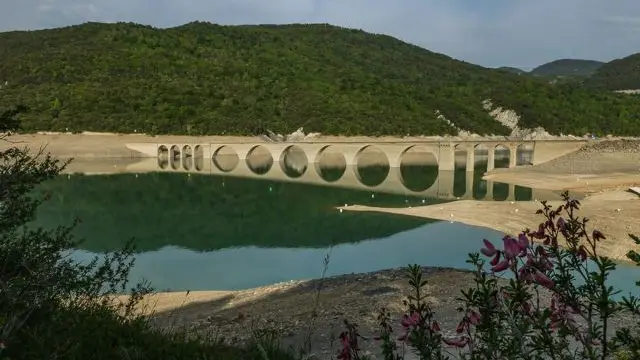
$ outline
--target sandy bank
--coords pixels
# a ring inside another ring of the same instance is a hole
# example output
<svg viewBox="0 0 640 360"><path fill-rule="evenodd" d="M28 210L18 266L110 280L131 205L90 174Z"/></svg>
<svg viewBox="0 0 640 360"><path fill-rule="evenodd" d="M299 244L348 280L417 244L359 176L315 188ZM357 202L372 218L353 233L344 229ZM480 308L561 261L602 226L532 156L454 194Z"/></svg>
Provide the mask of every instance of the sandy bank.
<svg viewBox="0 0 640 360"><path fill-rule="evenodd" d="M592 192L640 185L640 141L619 140L588 143L579 150L538 165L520 167L509 169L497 169L486 175L484 179L540 189L551 190L571 190L585 192Z"/></svg>
<svg viewBox="0 0 640 360"><path fill-rule="evenodd" d="M410 208L385 208L361 206L357 205L342 208L347 211L372 211L435 219L460 222L470 225L494 229L507 234L515 235L526 228L536 228L543 218L535 213L542 205L537 202L494 202L466 200L450 203ZM640 202L639 196L623 191L614 191L591 196L583 200L580 215L590 219L590 228L595 228L604 233L607 238L601 242L601 253L614 259L626 261L626 252L637 247L628 236L629 233L640 234ZM549 202L555 206L560 205L561 201Z"/></svg>

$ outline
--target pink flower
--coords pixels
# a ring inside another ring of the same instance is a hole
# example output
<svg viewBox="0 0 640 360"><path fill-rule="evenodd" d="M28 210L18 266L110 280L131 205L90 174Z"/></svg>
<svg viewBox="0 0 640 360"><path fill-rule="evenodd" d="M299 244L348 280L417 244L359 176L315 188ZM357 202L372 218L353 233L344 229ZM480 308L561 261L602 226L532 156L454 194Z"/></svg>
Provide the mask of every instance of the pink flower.
<svg viewBox="0 0 640 360"><path fill-rule="evenodd" d="M584 262L585 261L587 260L588 256L586 249L583 245L580 245L579 249L578 247L577 255L580 260Z"/></svg>
<svg viewBox="0 0 640 360"><path fill-rule="evenodd" d="M481 319L480 314L472 310L469 315L469 322L474 326L479 324Z"/></svg>
<svg viewBox="0 0 640 360"><path fill-rule="evenodd" d="M480 250L485 256L489 257L494 255L498 252L494 245L489 241L487 239L483 239L484 245L485 243L485 248L483 248Z"/></svg>
<svg viewBox="0 0 640 360"><path fill-rule="evenodd" d="M537 270L535 270L533 274L533 278L536 283L546 288L550 289L554 288L555 285L553 281L547 276L541 272Z"/></svg>
<svg viewBox="0 0 640 360"><path fill-rule="evenodd" d="M405 314L401 320L401 325L405 328L409 328L409 327L417 325L420 319L420 315L417 311L410 315L412 316L408 316Z"/></svg>
<svg viewBox="0 0 640 360"><path fill-rule="evenodd" d="M441 329L437 321L434 320L432 324L431 329L433 332L437 332L441 331Z"/></svg>
<svg viewBox="0 0 640 360"><path fill-rule="evenodd" d="M349 336L346 332L344 332L340 334L340 340L342 347L337 357L337 359L342 360L352 360L351 347Z"/></svg>
<svg viewBox="0 0 640 360"><path fill-rule="evenodd" d="M593 230L593 231L592 235L593 239L597 241L597 240L606 239L606 238L601 232L597 230Z"/></svg>
<svg viewBox="0 0 640 360"><path fill-rule="evenodd" d="M563 217L559 217L556 223L558 229L563 230L566 228L566 223Z"/></svg>
<svg viewBox="0 0 640 360"><path fill-rule="evenodd" d="M508 259L504 259L491 268L492 271L495 272L501 272L509 268L510 264L510 262Z"/></svg>
<svg viewBox="0 0 640 360"><path fill-rule="evenodd" d="M495 256L494 256L490 262L490 265L495 266L500 260L500 252L496 252Z"/></svg>
<svg viewBox="0 0 640 360"><path fill-rule="evenodd" d="M526 234L522 233L518 235L518 246L520 249L523 252L527 250L530 244L529 245L529 240Z"/></svg>
<svg viewBox="0 0 640 360"><path fill-rule="evenodd" d="M466 346L469 342L469 338L465 336L461 337L453 338L443 338L443 342L448 345L457 347L461 348Z"/></svg>
<svg viewBox="0 0 640 360"><path fill-rule="evenodd" d="M520 252L520 248L519 248L517 240L509 236L505 236L503 239L504 245L504 254L506 258L511 259L515 258Z"/></svg>
<svg viewBox="0 0 640 360"><path fill-rule="evenodd" d="M540 224L538 229L536 232L532 232L529 234L533 237L531 238L540 239L546 238L545 237L545 229L543 224Z"/></svg>

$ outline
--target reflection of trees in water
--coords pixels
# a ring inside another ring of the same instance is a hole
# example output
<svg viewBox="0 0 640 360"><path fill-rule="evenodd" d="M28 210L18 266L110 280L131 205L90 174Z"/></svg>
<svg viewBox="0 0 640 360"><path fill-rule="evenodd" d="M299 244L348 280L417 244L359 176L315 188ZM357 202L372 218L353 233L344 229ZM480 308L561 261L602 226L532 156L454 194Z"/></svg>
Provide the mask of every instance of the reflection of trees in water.
<svg viewBox="0 0 640 360"><path fill-rule="evenodd" d="M185 174L154 173L137 175L125 174L106 176L65 176L46 183L39 189L57 194L41 207L36 224L48 227L70 222L77 216L83 219L76 233L88 241L81 246L89 251L108 251L120 247L129 237L135 237L140 251L148 251L171 245L204 251L236 246L289 247L324 247L334 243L343 243L383 237L420 226L429 221L410 217L360 212L337 212L334 207L346 204L357 204L385 207L404 207L410 205L422 205L422 197L378 193L373 197L371 191L260 180L206 175L189 177ZM424 190L437 181L438 169L433 165L410 164L401 166L400 170L405 186L414 191ZM398 175L396 168L388 176L389 167L377 165L359 169L364 183L374 183L384 177ZM480 179L487 165L479 163L472 182L476 198L483 198L486 193L486 182ZM454 173L454 195L462 196L466 190L466 172L461 168ZM319 167L324 179L329 180L340 178L345 169L340 167ZM531 189L516 187L516 200L531 200ZM508 186L495 185L493 193L496 199L507 198ZM426 204L444 201L430 199Z"/></svg>
<svg viewBox="0 0 640 360"><path fill-rule="evenodd" d="M333 243L345 243L383 237L418 227L431 221L425 219L366 212L339 212L334 209L346 203L388 207L421 204L421 198L382 194L372 197L370 192L301 184L205 175L188 177L184 174L155 173L138 175L126 174L106 176L76 176L58 178L44 184L39 190L52 192L57 195L41 206L36 224L47 227L70 222L78 215L83 221L75 231L78 236L88 240L80 246L86 250L98 252L110 251L120 247L131 237L135 237L139 251L150 251L169 245L204 251L237 246L286 247L326 247Z"/></svg>

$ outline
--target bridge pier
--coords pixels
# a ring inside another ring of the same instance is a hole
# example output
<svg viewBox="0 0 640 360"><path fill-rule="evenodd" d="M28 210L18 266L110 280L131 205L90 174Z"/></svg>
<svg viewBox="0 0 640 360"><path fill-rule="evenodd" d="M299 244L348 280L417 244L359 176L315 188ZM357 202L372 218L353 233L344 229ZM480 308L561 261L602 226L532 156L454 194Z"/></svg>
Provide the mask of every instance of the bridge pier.
<svg viewBox="0 0 640 360"><path fill-rule="evenodd" d="M455 157L454 148L450 142L446 143L438 143L438 171L455 171Z"/></svg>
<svg viewBox="0 0 640 360"><path fill-rule="evenodd" d="M490 180L487 180L486 183L486 194L484 198L484 200L493 201L494 199L494 193L493 195L494 187L494 182Z"/></svg>
<svg viewBox="0 0 640 360"><path fill-rule="evenodd" d="M509 158L509 168L513 168L516 167L517 161L517 145L510 145L509 148L510 153Z"/></svg>
<svg viewBox="0 0 640 360"><path fill-rule="evenodd" d="M474 174L471 172L466 172L465 179L466 186L465 193L462 197L463 199L468 200L473 200L474 198Z"/></svg>
<svg viewBox="0 0 640 360"><path fill-rule="evenodd" d="M474 172L475 168L475 152L473 148L469 148L467 149L466 160L466 171L467 173L472 172Z"/></svg>
<svg viewBox="0 0 640 360"><path fill-rule="evenodd" d="M508 195L506 200L509 201L515 201L515 185L513 184L508 184Z"/></svg>
<svg viewBox="0 0 640 360"><path fill-rule="evenodd" d="M487 172L494 170L495 166L495 146L491 146L488 150L487 170Z"/></svg>
<svg viewBox="0 0 640 360"><path fill-rule="evenodd" d="M409 149L407 148L395 148L391 149L383 149L386 154L390 169L391 168L400 168L403 154Z"/></svg>
<svg viewBox="0 0 640 360"><path fill-rule="evenodd" d="M454 171L448 170L438 171L437 186L437 198L441 199L454 198Z"/></svg>

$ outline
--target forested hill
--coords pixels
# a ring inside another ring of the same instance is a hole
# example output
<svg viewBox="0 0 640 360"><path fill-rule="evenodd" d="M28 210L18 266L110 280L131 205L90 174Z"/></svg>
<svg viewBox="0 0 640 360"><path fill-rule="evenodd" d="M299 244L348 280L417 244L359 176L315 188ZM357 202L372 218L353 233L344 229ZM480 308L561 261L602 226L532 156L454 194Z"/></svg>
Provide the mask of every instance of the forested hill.
<svg viewBox="0 0 640 360"><path fill-rule="evenodd" d="M585 85L594 88L612 90L631 90L640 89L640 52L623 58L614 60L605 64L596 71L589 79L585 80Z"/></svg>
<svg viewBox="0 0 640 360"><path fill-rule="evenodd" d="M508 134L509 130L489 116L481 103L491 98L493 105L515 110L521 116L520 127L542 126L552 133L589 133L640 134L640 125L637 121L640 105L637 98L608 92L594 92L575 87L551 86L542 80L479 67L386 36L321 24L303 25L218 26L206 23L192 23L169 29L156 29L142 25L88 23L83 25L49 30L0 33L0 83L9 82L0 89L0 108L20 103L32 108L23 118L26 130L101 131L198 134L250 134L265 128L284 133L303 127L308 131L345 135L416 134L454 134L456 130L436 115L437 110L460 128L478 133Z"/></svg>
<svg viewBox="0 0 640 360"><path fill-rule="evenodd" d="M543 76L551 76L555 77L559 76L582 77L587 77L591 75L605 63L593 60L571 59L560 59L539 66L533 69L530 73L534 75Z"/></svg>

